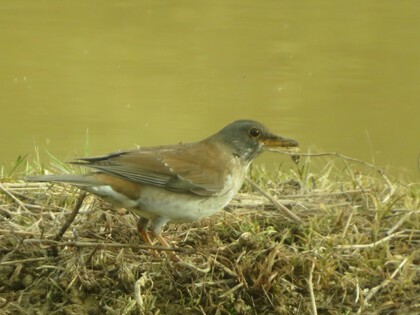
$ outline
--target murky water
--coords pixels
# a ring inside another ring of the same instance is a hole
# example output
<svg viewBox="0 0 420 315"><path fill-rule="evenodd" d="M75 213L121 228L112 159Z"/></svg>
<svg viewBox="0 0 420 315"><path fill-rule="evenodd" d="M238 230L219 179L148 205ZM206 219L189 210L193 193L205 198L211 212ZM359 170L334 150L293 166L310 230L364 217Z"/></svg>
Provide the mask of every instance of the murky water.
<svg viewBox="0 0 420 315"><path fill-rule="evenodd" d="M392 165L394 174L407 169L415 179L419 179L417 160L420 153L420 3L416 1L331 1L302 2L290 1L186 1L178 2L154 1L45 1L10 1L0 3L0 118L0 163L9 168L19 155L33 154L35 145L63 159L82 154L88 137L90 154L99 154L140 145L151 145L198 140L218 130L227 123L238 118L250 118L262 121L275 132L298 139L303 147L334 151L383 165ZM43 154L43 160L48 164L49 157Z"/></svg>

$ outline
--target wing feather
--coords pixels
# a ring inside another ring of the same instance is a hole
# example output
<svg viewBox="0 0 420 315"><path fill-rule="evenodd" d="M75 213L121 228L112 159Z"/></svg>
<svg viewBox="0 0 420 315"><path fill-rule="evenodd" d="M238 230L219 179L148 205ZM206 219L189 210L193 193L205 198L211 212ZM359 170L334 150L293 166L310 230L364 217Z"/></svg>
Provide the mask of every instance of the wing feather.
<svg viewBox="0 0 420 315"><path fill-rule="evenodd" d="M227 173L228 167L222 162L232 163L232 155L227 154L216 145L205 142L201 142L193 144L182 144L150 148L145 148L132 151L123 151L104 156L77 159L79 160L73 163L95 169L101 172L129 180L138 183L163 187L169 190L180 192L192 192L198 195L211 195L216 194L223 189Z"/></svg>

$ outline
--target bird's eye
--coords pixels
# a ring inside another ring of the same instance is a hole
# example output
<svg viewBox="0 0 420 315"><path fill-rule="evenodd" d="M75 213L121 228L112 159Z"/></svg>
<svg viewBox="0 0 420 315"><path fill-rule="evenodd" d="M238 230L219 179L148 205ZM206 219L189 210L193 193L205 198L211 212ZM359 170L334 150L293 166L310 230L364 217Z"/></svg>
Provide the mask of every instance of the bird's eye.
<svg viewBox="0 0 420 315"><path fill-rule="evenodd" d="M260 134L260 130L257 128L252 128L251 130L250 128L249 134L253 137L258 137Z"/></svg>

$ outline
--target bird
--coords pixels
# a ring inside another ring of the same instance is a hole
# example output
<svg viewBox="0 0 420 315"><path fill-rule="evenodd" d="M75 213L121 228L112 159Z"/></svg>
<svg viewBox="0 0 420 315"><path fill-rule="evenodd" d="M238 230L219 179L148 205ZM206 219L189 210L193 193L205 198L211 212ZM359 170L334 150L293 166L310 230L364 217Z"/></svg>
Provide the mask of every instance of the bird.
<svg viewBox="0 0 420 315"><path fill-rule="evenodd" d="M76 158L72 163L90 169L90 174L56 174L28 176L27 181L66 183L98 196L121 208L125 208L138 216L137 228L147 243L152 244L148 231L163 245L170 246L160 234L167 223L184 223L196 221L214 214L224 208L235 196L242 185L251 162L265 149L272 150L298 148L298 141L273 134L262 123L252 120L238 120L229 124L216 133L200 141L196 142L138 148L133 150L120 151L101 156Z"/></svg>

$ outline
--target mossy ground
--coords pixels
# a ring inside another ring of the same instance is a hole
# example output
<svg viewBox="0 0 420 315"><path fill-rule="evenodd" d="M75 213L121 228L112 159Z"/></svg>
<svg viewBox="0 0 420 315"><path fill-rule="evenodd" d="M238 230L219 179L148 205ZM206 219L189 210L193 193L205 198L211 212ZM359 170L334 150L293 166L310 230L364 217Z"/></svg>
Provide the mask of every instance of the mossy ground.
<svg viewBox="0 0 420 315"><path fill-rule="evenodd" d="M376 169L362 164L329 162L312 172L312 159L304 158L300 165L267 172L263 169L253 170L249 175L259 186L298 216L303 223L292 222L273 204L247 184L226 209L213 217L192 224L170 225L162 235L180 251L175 254L182 260L174 263L169 252L144 248L136 229L136 217L90 195L86 198L76 217L61 239L53 240L77 202L78 191L68 186L30 183L5 176L0 182L0 314L269 314L420 314L420 186L391 179L378 173ZM26 168L25 173L34 173L42 170Z"/></svg>

